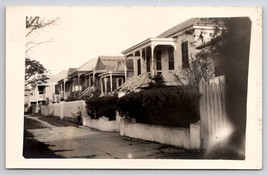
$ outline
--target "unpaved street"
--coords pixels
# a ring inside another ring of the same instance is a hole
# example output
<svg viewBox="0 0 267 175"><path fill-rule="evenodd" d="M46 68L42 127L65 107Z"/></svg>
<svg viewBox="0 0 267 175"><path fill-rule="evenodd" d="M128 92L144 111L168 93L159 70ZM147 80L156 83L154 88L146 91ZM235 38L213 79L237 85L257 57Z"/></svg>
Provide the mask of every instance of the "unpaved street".
<svg viewBox="0 0 267 175"><path fill-rule="evenodd" d="M115 159L122 159L135 158L140 159L153 158L168 158L177 159L198 158L201 153L192 152L174 147L157 143L121 136L116 132L106 132L100 131L86 127L80 126L74 124L49 117L33 116L27 115L25 118L25 127L27 135L25 137L24 152L26 152L25 157L28 158L35 158L39 156L47 158L76 158ZM34 145L30 142L39 143Z"/></svg>

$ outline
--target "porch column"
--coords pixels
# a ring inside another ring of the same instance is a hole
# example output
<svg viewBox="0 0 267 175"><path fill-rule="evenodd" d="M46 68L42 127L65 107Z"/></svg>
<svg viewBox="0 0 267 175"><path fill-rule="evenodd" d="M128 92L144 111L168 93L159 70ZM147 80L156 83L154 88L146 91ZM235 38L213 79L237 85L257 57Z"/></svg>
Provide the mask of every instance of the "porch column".
<svg viewBox="0 0 267 175"><path fill-rule="evenodd" d="M89 87L93 86L91 84L91 77L89 73L88 77L89 85Z"/></svg>
<svg viewBox="0 0 267 175"><path fill-rule="evenodd" d="M103 78L101 76L100 80L101 92L102 95L104 93L103 84Z"/></svg>
<svg viewBox="0 0 267 175"><path fill-rule="evenodd" d="M137 67L137 62L135 57L135 53L133 53L134 69L134 75L135 77L138 76Z"/></svg>
<svg viewBox="0 0 267 175"><path fill-rule="evenodd" d="M88 87L88 80L86 74L85 77L85 88Z"/></svg>
<svg viewBox="0 0 267 175"><path fill-rule="evenodd" d="M80 79L80 74L78 74L78 90L81 90Z"/></svg>
<svg viewBox="0 0 267 175"><path fill-rule="evenodd" d="M143 73L142 69L143 71L143 59L142 54L142 50L143 49L139 50L140 54L140 57L141 61L140 59L141 63L141 69L140 67L141 71L141 75Z"/></svg>
<svg viewBox="0 0 267 175"><path fill-rule="evenodd" d="M110 70L109 74L110 72L110 90L112 93L113 89L112 84L113 86L112 79L112 72Z"/></svg>
<svg viewBox="0 0 267 175"><path fill-rule="evenodd" d="M125 82L127 78L127 63L126 65L127 59L127 55L124 59L125 68L124 72L125 76Z"/></svg>
<svg viewBox="0 0 267 175"><path fill-rule="evenodd" d="M63 79L63 97L65 100L66 92L65 86L66 82L66 79Z"/></svg>
<svg viewBox="0 0 267 175"><path fill-rule="evenodd" d="M154 59L154 50L155 46L153 45L151 45L151 71L153 76L155 72Z"/></svg>
<svg viewBox="0 0 267 175"><path fill-rule="evenodd" d="M107 93L107 78L105 76L104 80L105 92L106 95Z"/></svg>
<svg viewBox="0 0 267 175"><path fill-rule="evenodd" d="M174 49L173 48L174 62L174 70L177 70L178 66L176 66L178 62L177 62L176 58L177 60L176 52L176 48L177 50L176 45L177 44L174 44L172 45ZM176 67L177 67L177 68L176 69Z"/></svg>
<svg viewBox="0 0 267 175"><path fill-rule="evenodd" d="M71 92L75 91L74 90L74 88L75 84L74 86L75 82L75 77L72 78L71 87Z"/></svg>
<svg viewBox="0 0 267 175"><path fill-rule="evenodd" d="M95 72L93 72L93 85L96 86L95 81Z"/></svg>

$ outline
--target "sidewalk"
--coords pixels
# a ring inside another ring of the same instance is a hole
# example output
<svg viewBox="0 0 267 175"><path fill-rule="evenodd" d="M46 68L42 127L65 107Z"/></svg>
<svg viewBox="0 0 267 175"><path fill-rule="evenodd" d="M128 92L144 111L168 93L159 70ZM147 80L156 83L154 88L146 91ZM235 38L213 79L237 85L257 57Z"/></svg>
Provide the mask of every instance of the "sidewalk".
<svg viewBox="0 0 267 175"><path fill-rule="evenodd" d="M138 159L194 159L202 157L200 152L193 152L167 145L126 137L122 137L116 132L106 132L72 124L65 121L56 120L49 117L42 117L24 116L28 120L33 120L39 123L42 127L26 130L33 135L35 140L47 145L47 146L56 156L66 158L81 158L110 159L127 159L131 158Z"/></svg>

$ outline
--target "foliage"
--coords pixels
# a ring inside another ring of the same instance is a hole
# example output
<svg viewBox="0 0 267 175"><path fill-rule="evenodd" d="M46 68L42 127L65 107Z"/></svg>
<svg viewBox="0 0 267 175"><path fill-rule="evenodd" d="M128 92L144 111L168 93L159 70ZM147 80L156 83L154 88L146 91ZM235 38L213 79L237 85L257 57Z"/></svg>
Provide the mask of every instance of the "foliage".
<svg viewBox="0 0 267 175"><path fill-rule="evenodd" d="M32 48L36 46L48 42L46 41L39 42L33 41L37 39L28 37L35 31L41 30L50 25L54 24L57 20L58 18L50 20L45 19L44 17L34 16L26 16L26 36L27 40L26 45L26 55L28 55L28 53ZM45 67L39 62L35 60L26 57L25 62L25 85L32 85L33 87L38 83L45 83L48 78L45 74L47 71Z"/></svg>
<svg viewBox="0 0 267 175"><path fill-rule="evenodd" d="M150 75L147 77L151 80L153 80L149 82L149 86L150 88L157 87L161 87L165 86L165 83L163 75L159 73L156 73L156 74L152 76Z"/></svg>
<svg viewBox="0 0 267 175"><path fill-rule="evenodd" d="M93 86L93 87L92 91L88 93L87 91L87 93L82 95L82 99L86 101L90 98L95 97L99 97L101 94L101 90L100 86Z"/></svg>
<svg viewBox="0 0 267 175"><path fill-rule="evenodd" d="M192 86L180 86L176 87L154 88L149 90L141 91L137 93L131 93L118 99L118 109L122 114L131 118L135 118L138 122L143 123L156 124L170 126L188 127L190 124L199 120L199 111L198 109L199 95L198 89Z"/></svg>
<svg viewBox="0 0 267 175"><path fill-rule="evenodd" d="M195 55L195 58L191 58L188 68L185 68L179 67L179 72L175 76L178 82L183 85L188 85L195 86L197 87L202 77L205 81L209 81L210 79L214 77L215 73L215 69L211 60L209 51L205 50L202 50Z"/></svg>
<svg viewBox="0 0 267 175"><path fill-rule="evenodd" d="M109 120L115 120L116 116L116 112L117 100L118 99L117 96L105 96L101 97L93 97L89 99L87 99L86 103L86 107L88 114L89 115L93 118L97 119L100 117L104 116L109 118Z"/></svg>
<svg viewBox="0 0 267 175"><path fill-rule="evenodd" d="M73 101L82 100L82 98L81 91L79 90L77 91L71 92L70 95L69 94L66 100L65 99L66 102Z"/></svg>
<svg viewBox="0 0 267 175"><path fill-rule="evenodd" d="M25 85L30 85L34 86L37 83L42 83L49 79L45 74L47 72L44 66L39 62L35 60L31 60L30 58L26 58L25 61Z"/></svg>

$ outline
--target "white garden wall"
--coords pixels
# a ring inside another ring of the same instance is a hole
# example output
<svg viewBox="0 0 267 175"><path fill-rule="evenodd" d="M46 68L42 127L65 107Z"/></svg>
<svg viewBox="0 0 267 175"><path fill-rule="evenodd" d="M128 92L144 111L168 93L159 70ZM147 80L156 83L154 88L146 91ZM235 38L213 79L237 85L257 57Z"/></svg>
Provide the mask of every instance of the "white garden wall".
<svg viewBox="0 0 267 175"><path fill-rule="evenodd" d="M62 119L74 121L76 120L78 115L82 115L82 116L84 119L87 115L86 109L86 105L84 101L75 101L71 102L62 102L53 104L46 106L42 106L41 109L41 114L45 116L53 116L60 117L60 119Z"/></svg>
<svg viewBox="0 0 267 175"><path fill-rule="evenodd" d="M117 133L120 129L120 125L118 121L108 121L110 120L106 117L102 117L97 120L98 119L91 119L89 118L85 120L84 125L85 126L86 126L97 129L103 131L112 131L110 132L117 131Z"/></svg>
<svg viewBox="0 0 267 175"><path fill-rule="evenodd" d="M86 105L84 101L76 101L74 102L62 102L58 104L54 104L46 106L41 106L41 114L45 116L52 115L60 118L66 120L73 120L75 121L79 112L81 113L83 120L83 125L89 127L104 131L115 131L120 132L120 135L135 138L162 143L188 149L200 149L201 142L200 137L200 123L191 124L189 128L169 127L157 125L144 124L138 123L133 123L131 119L127 118L122 119L117 112L115 121L109 121L107 117L102 117L98 119L91 119L87 114L86 109Z"/></svg>
<svg viewBox="0 0 267 175"><path fill-rule="evenodd" d="M151 141L153 141L161 143L175 146L188 149L199 149L200 147L200 133L199 124L193 124L192 127L188 128L171 127L167 127L158 125L154 125L137 123L132 123L131 119L123 119L121 120L120 131L120 135L135 138Z"/></svg>

